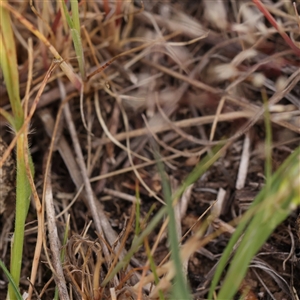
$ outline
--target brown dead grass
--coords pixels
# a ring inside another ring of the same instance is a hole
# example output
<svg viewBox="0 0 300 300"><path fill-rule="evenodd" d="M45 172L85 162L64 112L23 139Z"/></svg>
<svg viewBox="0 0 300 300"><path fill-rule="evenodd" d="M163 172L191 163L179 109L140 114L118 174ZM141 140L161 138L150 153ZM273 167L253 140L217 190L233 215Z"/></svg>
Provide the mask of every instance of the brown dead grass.
<svg viewBox="0 0 300 300"><path fill-rule="evenodd" d="M230 221L243 213L264 184L264 150L263 96L268 97L273 133L273 171L277 168L299 143L300 123L299 54L289 47L275 28L270 25L251 1L166 1L159 2L131 3L123 1L114 3L89 1L80 3L82 38L88 81L84 83L84 98L83 109L87 129L83 124L80 110L79 93L58 67L47 82L46 88L38 103L38 109L31 122L31 148L36 170L35 182L41 200L44 190L50 191L44 201L53 201L58 237L57 243L59 248L67 225L70 229L63 271L71 299L147 299L149 294L155 295L153 280L147 268L147 249L157 250L152 254L161 274L170 272L170 266L162 264L168 252L165 232L152 232L124 270L118 273L105 288L100 287L102 282L129 248L134 237L136 192L140 191L142 229L164 201L161 189L161 183L153 153L153 139L157 143L173 192L206 152L225 137L231 144L225 155L192 186L185 192L177 209L178 233L184 242L195 233L201 224L201 215L218 199L211 213L214 220L207 230L207 235L220 228L224 233L202 247L194 249L184 267L195 299L204 299L217 262L233 230ZM292 215L270 238L253 261L241 292L249 290L247 299L296 299L291 291L294 286L299 292L299 267L296 256L298 240L295 224L296 215ZM38 264L33 263L37 232L36 212L33 204L30 210L26 232L21 287L23 291L28 290L32 266L38 268L32 299L52 299L54 294L55 257L49 249L49 228L44 230L45 241ZM33 4L37 13L27 4L11 3L16 10L38 28L68 64L78 73L78 67L69 31L54 2L37 2ZM29 71L33 73L30 101L35 98L53 58L47 47L12 16L17 45L21 87L20 94L24 96ZM299 21L289 1L269 2L266 7L298 47ZM9 236L13 229L11 199L7 199L7 210L0 218L1 237L0 256L9 266ZM9 108L5 85L1 83L0 95L1 107ZM5 299L7 283L1 272L0 298ZM1 134L8 143L12 138L1 118ZM33 39L32 64L28 60L28 38ZM46 168L46 162L52 154L52 167ZM51 178L43 187L45 171Z"/></svg>

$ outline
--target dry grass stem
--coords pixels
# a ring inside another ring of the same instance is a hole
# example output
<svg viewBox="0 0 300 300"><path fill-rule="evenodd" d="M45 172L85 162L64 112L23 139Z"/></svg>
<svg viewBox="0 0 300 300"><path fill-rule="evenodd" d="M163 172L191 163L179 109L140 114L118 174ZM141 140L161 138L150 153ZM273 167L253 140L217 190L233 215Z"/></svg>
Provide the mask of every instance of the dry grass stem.
<svg viewBox="0 0 300 300"><path fill-rule="evenodd" d="M61 246L59 240L56 223L54 206L53 201L53 196L52 191L50 173L51 175L51 165L50 165L48 175L45 180L46 181L45 186L46 184L45 197L45 209L47 217L48 225L48 233L51 252L52 256L51 257L51 261L53 266L54 272L54 279L56 283L59 293L60 298L68 300L69 299L69 295L68 291L60 258L60 250Z"/></svg>
<svg viewBox="0 0 300 300"><path fill-rule="evenodd" d="M236 183L236 189L239 190L243 188L244 188L247 175L250 158L251 140L251 135L250 133L246 133L244 140L243 147L242 156L241 154L241 159L239 167L238 175Z"/></svg>

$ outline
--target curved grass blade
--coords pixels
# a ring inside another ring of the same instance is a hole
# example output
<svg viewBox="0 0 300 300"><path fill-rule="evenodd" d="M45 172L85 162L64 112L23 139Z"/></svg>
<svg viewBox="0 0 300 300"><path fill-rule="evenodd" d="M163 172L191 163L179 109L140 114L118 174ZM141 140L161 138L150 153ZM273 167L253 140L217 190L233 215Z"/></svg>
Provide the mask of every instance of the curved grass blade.
<svg viewBox="0 0 300 300"><path fill-rule="evenodd" d="M22 296L19 291L17 286L12 277L10 273L0 258L0 266L2 269L4 273L8 279L12 287L14 292L17 299L18 300L23 300Z"/></svg>
<svg viewBox="0 0 300 300"><path fill-rule="evenodd" d="M245 233L241 240L230 266L217 298L220 299L232 299L239 287L246 273L251 260L265 242L270 235L281 222L286 219L291 212L300 204L300 196L299 192L300 186L300 146L286 160L271 178L270 185L265 187L260 193L244 217L242 221L238 226L236 231L232 237L222 256L213 279L208 299L212 299L212 295L220 279L231 253L233 248L242 234L246 225L249 224Z"/></svg>

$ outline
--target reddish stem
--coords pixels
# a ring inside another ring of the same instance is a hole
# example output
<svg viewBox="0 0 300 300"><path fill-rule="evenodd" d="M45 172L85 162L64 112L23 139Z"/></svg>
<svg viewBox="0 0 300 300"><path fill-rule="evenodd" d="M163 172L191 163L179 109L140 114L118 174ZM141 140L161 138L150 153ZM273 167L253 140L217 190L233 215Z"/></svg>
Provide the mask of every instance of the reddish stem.
<svg viewBox="0 0 300 300"><path fill-rule="evenodd" d="M51 28L55 35L58 26L61 19L61 13L60 9L59 9L55 16L55 18L52 24ZM64 0L64 1L66 4L68 0Z"/></svg>
<svg viewBox="0 0 300 300"><path fill-rule="evenodd" d="M108 0L103 0L103 5L106 16L109 14L110 10L109 4Z"/></svg>
<svg viewBox="0 0 300 300"><path fill-rule="evenodd" d="M121 10L122 6L122 0L118 0L116 4L116 11L115 15L117 16L121 14L122 8ZM116 19L116 26L120 26L121 20L121 18L117 18L119 19Z"/></svg>
<svg viewBox="0 0 300 300"><path fill-rule="evenodd" d="M260 0L252 0L254 3L260 10L272 25L279 33L285 41L295 53L299 56L300 56L300 50L289 37L284 31L283 32L274 18L261 2Z"/></svg>

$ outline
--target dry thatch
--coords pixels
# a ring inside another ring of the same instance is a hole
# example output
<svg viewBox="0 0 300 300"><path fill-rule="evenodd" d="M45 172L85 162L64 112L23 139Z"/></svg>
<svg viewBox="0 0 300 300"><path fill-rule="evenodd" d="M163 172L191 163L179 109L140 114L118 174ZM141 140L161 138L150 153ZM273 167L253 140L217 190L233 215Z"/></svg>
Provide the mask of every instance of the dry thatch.
<svg viewBox="0 0 300 300"><path fill-rule="evenodd" d="M273 156L272 167L275 171L290 153L300 144L299 62L298 36L300 22L292 3L285 1L269 1L263 6L276 20L277 24L270 24L259 9L259 1L184 1L110 2L80 1L81 36L87 77L84 83L83 103L77 89L58 67L44 80L53 60L49 47L25 27L24 23L12 12L13 26L17 44L21 96L25 97L27 81L32 80L29 102L31 106L42 84L46 84L43 94L38 99L37 110L31 121L30 144L36 171L35 182L39 197L46 202L48 228L43 230L45 239L39 262L34 262L34 250L37 244L37 222L34 202L30 210L26 232L21 287L25 290L31 289L27 279L32 267L38 269L32 298L53 299L54 287L66 281L72 299L137 299L158 298L158 289L168 292L174 274L168 258L168 246L165 232L156 228L145 238L143 247L139 248L124 268L111 278L104 289L101 285L119 261L125 257L134 239L137 190L140 194L141 231L164 203L161 178L156 165L154 149L158 149L173 192L192 169L213 146L226 139L228 147L226 152L207 172L185 191L175 209L178 235L183 244L182 253L184 268L195 299L204 299L221 253L235 229L230 222L242 214L264 185L265 106L263 100L267 101L273 133L272 148ZM295 226L296 215L292 215L271 237L254 260L240 292L247 290L249 299L293 299L292 286L299 290L299 265L296 260L299 230ZM11 3L12 7L39 30L77 74L78 65L69 29L57 2L35 0L32 7L27 3ZM8 208L0 218L0 256L9 265L9 235L13 229L12 208ZM221 229L223 233L214 239L200 242L195 236L207 211L211 213L212 221L205 234ZM166 275L155 288L153 274L149 273L147 252L152 252L159 276ZM65 259L62 270L53 249L60 251L66 226L70 228L68 241L64 247ZM10 110L5 86L1 82L0 103L5 110ZM4 299L7 286L5 277L0 273L0 298ZM4 121L0 119L3 139L9 142L11 138ZM57 228L57 236L50 236L52 227ZM52 155L52 166L46 163ZM30 38L34 47L28 47ZM7 199L6 206L14 202Z"/></svg>

